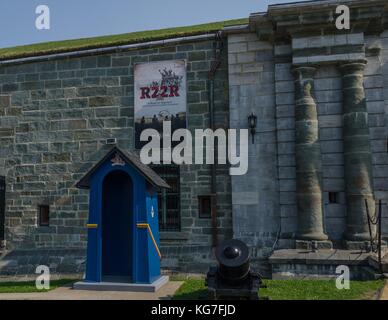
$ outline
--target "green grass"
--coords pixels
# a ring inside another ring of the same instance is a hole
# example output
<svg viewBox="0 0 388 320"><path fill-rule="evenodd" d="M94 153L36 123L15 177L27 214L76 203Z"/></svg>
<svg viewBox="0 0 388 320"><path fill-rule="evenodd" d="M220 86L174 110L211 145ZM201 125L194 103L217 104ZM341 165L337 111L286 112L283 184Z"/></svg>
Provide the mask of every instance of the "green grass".
<svg viewBox="0 0 388 320"><path fill-rule="evenodd" d="M160 39L201 34L218 31L227 26L246 24L248 23L248 19L237 19L191 26L145 31L115 35L60 41L48 42L0 49L0 60L23 57L57 53L61 52L65 52L120 45L143 42Z"/></svg>
<svg viewBox="0 0 388 320"><path fill-rule="evenodd" d="M19 293L42 292L46 292L57 288L71 283L75 281L74 279L61 279L59 280L51 280L50 283L50 289L48 290L38 290L35 285L35 281L10 282L0 282L0 294L3 293Z"/></svg>
<svg viewBox="0 0 388 320"><path fill-rule="evenodd" d="M337 290L334 280L263 280L267 287L260 289L260 297L266 297L272 300L366 300L373 299L378 291L384 286L384 280L370 281L351 281L350 286L350 290ZM174 299L179 300L201 300L207 298L207 290L203 280L187 280L174 295Z"/></svg>

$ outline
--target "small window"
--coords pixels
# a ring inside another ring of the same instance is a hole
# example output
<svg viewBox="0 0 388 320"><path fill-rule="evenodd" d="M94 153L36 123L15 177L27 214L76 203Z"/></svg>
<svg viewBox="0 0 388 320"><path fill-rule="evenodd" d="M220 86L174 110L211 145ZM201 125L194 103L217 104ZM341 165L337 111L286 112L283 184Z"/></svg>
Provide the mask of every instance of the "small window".
<svg viewBox="0 0 388 320"><path fill-rule="evenodd" d="M4 240L5 230L5 194L6 188L5 181L5 177L1 176L0 177L0 241ZM1 247L1 243L0 245Z"/></svg>
<svg viewBox="0 0 388 320"><path fill-rule="evenodd" d="M329 192L329 203L332 204L337 204L338 202L338 193L336 192Z"/></svg>
<svg viewBox="0 0 388 320"><path fill-rule="evenodd" d="M386 140L386 151L388 154L388 137Z"/></svg>
<svg viewBox="0 0 388 320"><path fill-rule="evenodd" d="M40 205L38 209L39 211L39 226L49 226L49 206L47 205Z"/></svg>
<svg viewBox="0 0 388 320"><path fill-rule="evenodd" d="M199 205L199 218L211 218L211 196L200 196L198 197Z"/></svg>
<svg viewBox="0 0 388 320"><path fill-rule="evenodd" d="M171 188L166 190L166 189L161 190L158 194L159 224L160 231L175 232L180 232L180 171L179 166L173 165L155 165L151 168L164 179L168 183Z"/></svg>

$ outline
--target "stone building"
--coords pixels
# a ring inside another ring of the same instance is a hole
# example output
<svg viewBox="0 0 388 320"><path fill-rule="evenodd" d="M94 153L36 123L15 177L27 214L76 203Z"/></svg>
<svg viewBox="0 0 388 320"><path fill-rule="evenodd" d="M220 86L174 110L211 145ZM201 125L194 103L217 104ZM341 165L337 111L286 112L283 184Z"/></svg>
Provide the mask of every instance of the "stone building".
<svg viewBox="0 0 388 320"><path fill-rule="evenodd" d="M198 128L248 128L248 115L257 115L254 141L249 142L249 172L243 176L229 176L227 167L204 165L160 166L154 169L174 187L169 194L160 194L161 204L172 198L175 205L165 205L166 214L160 223L163 261L162 266L167 270L186 272L204 272L214 260L212 247L224 239L234 237L244 240L251 248L254 263L264 274L305 273L332 275L334 266L349 261L357 272L367 265L368 252L354 259L354 250L363 250L370 239L365 200L373 216L376 200L388 198L387 117L388 97L388 1L322 0L268 6L267 13L253 13L244 24L227 26L182 37L173 35L166 39L83 50L73 50L39 55L7 56L0 63L0 197L1 239L5 240L0 266L0 275L33 273L37 264L48 264L54 273L82 272L84 267L86 236L85 228L89 202L87 193L76 188L77 181L111 148L110 139L115 139L120 148L134 152L134 64L142 62L185 59L187 67L187 123L190 130ZM350 8L350 30L337 30L336 25L336 6L344 4ZM383 233L388 234L387 213L383 217ZM314 251L308 264L306 254L301 248Z"/></svg>

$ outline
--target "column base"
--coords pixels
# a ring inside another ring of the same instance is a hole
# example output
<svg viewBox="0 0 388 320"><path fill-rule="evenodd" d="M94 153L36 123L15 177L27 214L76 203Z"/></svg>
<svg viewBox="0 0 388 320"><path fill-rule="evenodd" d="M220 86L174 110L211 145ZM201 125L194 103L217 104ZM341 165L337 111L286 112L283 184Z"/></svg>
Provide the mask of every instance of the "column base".
<svg viewBox="0 0 388 320"><path fill-rule="evenodd" d="M328 240L328 236L323 233L317 232L314 233L309 233L297 234L296 237L297 240L316 241L324 241Z"/></svg>
<svg viewBox="0 0 388 320"><path fill-rule="evenodd" d="M370 241L355 241L345 240L344 243L345 248L348 250L363 250L368 252L371 251L371 246Z"/></svg>
<svg viewBox="0 0 388 320"><path fill-rule="evenodd" d="M296 240L295 243L295 248L298 249L308 250L312 251L317 250L329 250L333 249L333 244L332 242L327 240L323 241L318 241L314 240L310 241L306 240Z"/></svg>
<svg viewBox="0 0 388 320"><path fill-rule="evenodd" d="M361 242L370 241L370 236L369 232L359 233L347 232L346 231L345 236L346 241Z"/></svg>

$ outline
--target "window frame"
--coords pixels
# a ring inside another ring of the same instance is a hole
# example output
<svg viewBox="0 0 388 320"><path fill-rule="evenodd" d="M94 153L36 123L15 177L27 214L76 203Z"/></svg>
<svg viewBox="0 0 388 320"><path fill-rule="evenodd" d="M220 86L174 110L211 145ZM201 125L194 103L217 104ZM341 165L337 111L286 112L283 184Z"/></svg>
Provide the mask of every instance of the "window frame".
<svg viewBox="0 0 388 320"><path fill-rule="evenodd" d="M198 198L198 215L199 219L211 219L212 217L212 196L210 195L199 195ZM203 205L202 201L206 198L209 202L209 210L208 214L204 214L203 211Z"/></svg>
<svg viewBox="0 0 388 320"><path fill-rule="evenodd" d="M173 179L176 181L176 187L174 192L170 189L166 189L158 190L157 194L158 198L158 206L159 230L162 232L181 232L181 202L180 179L180 167L177 165L152 165L151 168L163 179L169 184L168 180ZM168 208L168 197L175 197L176 201L177 208L175 209ZM169 224L168 222L169 210L170 212L170 216L174 216L171 211L175 212L176 224Z"/></svg>
<svg viewBox="0 0 388 320"><path fill-rule="evenodd" d="M5 203L6 185L6 180L4 176L0 176L0 241L5 240L5 211L6 207Z"/></svg>
<svg viewBox="0 0 388 320"><path fill-rule="evenodd" d="M50 206L45 204L42 204L38 205L38 221L39 227L49 227L50 225ZM44 209L47 208L47 223L43 223L42 214L43 214L42 210Z"/></svg>
<svg viewBox="0 0 388 320"><path fill-rule="evenodd" d="M329 191L328 194L328 200L329 204L339 204L339 192Z"/></svg>

